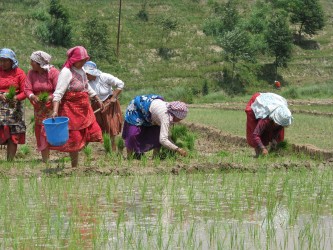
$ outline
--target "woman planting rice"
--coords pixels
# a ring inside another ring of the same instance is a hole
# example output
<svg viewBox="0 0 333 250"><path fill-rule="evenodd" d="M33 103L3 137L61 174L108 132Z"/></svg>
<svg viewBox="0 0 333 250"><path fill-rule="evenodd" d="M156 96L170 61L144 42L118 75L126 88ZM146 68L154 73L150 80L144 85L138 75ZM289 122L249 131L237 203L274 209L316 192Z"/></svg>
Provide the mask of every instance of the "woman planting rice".
<svg viewBox="0 0 333 250"><path fill-rule="evenodd" d="M58 78L59 72L53 65L50 65L51 56L45 52L41 51L36 51L31 54L30 59L31 59L30 63L32 68L28 73L27 78L25 84L25 93L34 107L35 133L38 151L41 151L42 158L43 162L47 162L49 158L49 146L47 142L42 122L46 118L51 116L52 112L52 105L53 93L55 90Z"/></svg>
<svg viewBox="0 0 333 250"><path fill-rule="evenodd" d="M245 111L247 115L246 131L247 141L249 145L255 149L255 153L257 158L260 154L267 155L268 151L266 147L271 142L273 147L276 147L277 143L284 140L284 128L288 126L292 123L293 118L289 109L286 99L274 93L256 93L251 98L246 107Z"/></svg>
<svg viewBox="0 0 333 250"><path fill-rule="evenodd" d="M188 113L188 109L185 103L177 101L171 102L165 102L161 96L152 94L146 95L136 96L130 103L126 110L125 119L122 137L125 141L128 157L135 156L138 158L145 152L154 149L154 154L158 154L161 145L171 150L175 151L181 155L186 157L187 153L185 150L178 147L168 139L169 129L170 125L184 119Z"/></svg>
<svg viewBox="0 0 333 250"><path fill-rule="evenodd" d="M19 68L15 53L11 50L6 48L0 49L0 108L1 106L0 115L0 145L7 145L7 160L10 161L15 157L17 149L17 144L25 144L25 139L26 127L24 122L23 101L26 97L24 90L24 84L26 76L23 70Z"/></svg>
<svg viewBox="0 0 333 250"><path fill-rule="evenodd" d="M110 137L113 151L116 151L116 147L115 136L120 134L122 126L123 119L120 104L118 98L124 86L124 82L112 75L107 73L102 72L97 69L97 65L91 61L87 61L84 66L84 71L86 72L89 84L103 102L103 110L99 110L95 114L97 121L101 128L103 133L107 133ZM94 110L98 109L98 105L94 102L92 102L92 106Z"/></svg>

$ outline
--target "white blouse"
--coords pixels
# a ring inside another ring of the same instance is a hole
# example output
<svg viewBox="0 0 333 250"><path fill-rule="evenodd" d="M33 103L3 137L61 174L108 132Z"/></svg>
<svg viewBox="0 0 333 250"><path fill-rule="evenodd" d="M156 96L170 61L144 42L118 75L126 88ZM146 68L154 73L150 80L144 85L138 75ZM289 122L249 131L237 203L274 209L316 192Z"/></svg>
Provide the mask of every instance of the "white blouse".
<svg viewBox="0 0 333 250"><path fill-rule="evenodd" d="M155 125L159 125L160 127L160 131L159 140L160 144L171 150L176 150L178 147L169 140L169 128L171 124L172 120L172 116L168 113L167 108L167 102L163 101L159 99L154 99L156 100L153 100L149 109L151 113L152 123Z"/></svg>
<svg viewBox="0 0 333 250"><path fill-rule="evenodd" d="M61 102L60 101L67 90L70 82L72 79L72 73L69 68L65 67L60 71L58 78L58 80L55 92L54 91L53 95L54 96L53 101ZM88 85L88 94L91 98L92 97L96 95L96 92ZM83 77L84 77L86 73L81 69L78 69L74 67L72 67L72 69L82 76Z"/></svg>
<svg viewBox="0 0 333 250"><path fill-rule="evenodd" d="M99 76L97 76L95 80L93 80L89 81L89 84L96 93L101 100L103 101L107 99L113 92L113 87L117 89L121 89L121 91L124 87L124 82L118 78L110 74L102 72Z"/></svg>

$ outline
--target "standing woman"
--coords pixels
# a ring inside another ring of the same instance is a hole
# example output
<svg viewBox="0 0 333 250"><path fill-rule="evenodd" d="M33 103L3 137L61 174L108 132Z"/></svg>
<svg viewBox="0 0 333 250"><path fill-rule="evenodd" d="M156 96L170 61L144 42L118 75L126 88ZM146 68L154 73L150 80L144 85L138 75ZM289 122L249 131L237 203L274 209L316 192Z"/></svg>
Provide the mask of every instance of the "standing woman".
<svg viewBox="0 0 333 250"><path fill-rule="evenodd" d="M268 153L267 146L271 143L273 147L276 147L277 143L284 140L284 128L289 126L292 122L293 118L289 109L286 99L274 93L255 93L251 98L246 107L245 111L247 115L246 132L248 144L255 149L256 158L261 154L266 156Z"/></svg>
<svg viewBox="0 0 333 250"><path fill-rule="evenodd" d="M57 84L53 100L53 112L51 117L61 116L65 116L69 118L69 140L62 146L50 148L64 152L69 152L71 159L72 167L78 167L78 155L80 150L89 142L102 142L102 133L91 107L89 97L93 99L97 102L98 106L102 109L103 105L93 89L89 86L87 77L83 69L83 65L90 59L85 48L81 46L77 46L67 50L67 59L59 75Z"/></svg>
<svg viewBox="0 0 333 250"><path fill-rule="evenodd" d="M47 162L49 158L49 146L47 142L43 126L42 121L52 115L52 105L53 93L55 90L58 79L59 71L52 65L50 65L51 56L47 53L42 51L36 51L31 54L30 59L31 70L29 70L25 84L25 93L34 107L35 131L35 135L37 144L37 148L41 153L43 162ZM46 100L41 99L43 94L48 94Z"/></svg>
<svg viewBox="0 0 333 250"><path fill-rule="evenodd" d="M24 91L24 85L26 76L23 70L19 68L15 53L10 49L4 48L0 50L0 145L7 145L7 160L10 161L15 157L17 149L17 144L24 144L25 140L26 126L25 127L24 116L23 101L26 97ZM15 96L11 97L10 89L15 90Z"/></svg>
<svg viewBox="0 0 333 250"><path fill-rule="evenodd" d="M103 133L109 134L111 140L112 146L112 150L116 152L116 147L115 136L121 133L123 119L120 104L118 98L124 87L124 82L112 75L107 73L102 72L97 69L97 65L91 61L87 61L84 66L84 71L86 72L89 84L96 93L103 103L103 110L97 111L95 114L97 121L101 128ZM92 106L95 111L99 108L96 102L92 102Z"/></svg>
<svg viewBox="0 0 333 250"><path fill-rule="evenodd" d="M139 159L143 153L153 149L155 155L159 150L161 146L163 146L171 150L176 152L182 156L186 156L187 153L184 149L180 148L170 141L168 137L169 133L169 129L171 125L184 119L187 115L188 109L185 103L179 101L169 102L165 102L162 97L158 95L151 94L149 95L145 95L137 96L131 101L126 110L124 126L122 136L125 141L128 157L134 156Z"/></svg>

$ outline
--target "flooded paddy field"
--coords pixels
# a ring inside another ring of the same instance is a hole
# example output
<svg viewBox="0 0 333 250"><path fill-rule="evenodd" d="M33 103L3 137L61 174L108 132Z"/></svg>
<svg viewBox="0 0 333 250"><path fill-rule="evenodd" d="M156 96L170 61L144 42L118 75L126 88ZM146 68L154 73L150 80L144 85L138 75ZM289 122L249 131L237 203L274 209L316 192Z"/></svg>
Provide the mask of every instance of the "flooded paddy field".
<svg viewBox="0 0 333 250"><path fill-rule="evenodd" d="M148 154L140 160L126 160L124 151L117 154L106 154L102 144L91 144L92 153L80 152L80 168L71 169L67 154L52 152L50 164L45 164L40 161L40 156L34 149L34 139L32 135L28 136L28 152L20 149L14 162L10 163L0 159L0 187L2 191L0 195L0 249L180 249L333 249L333 190L331 185L333 180L333 162L331 149L313 146L293 144L291 136L291 149L270 154L266 157L254 158L254 151L247 146L242 136L226 133L216 128L190 122L185 123L196 135L195 148L187 158L173 157L163 159L155 158ZM4 150L1 150L1 159L4 159Z"/></svg>

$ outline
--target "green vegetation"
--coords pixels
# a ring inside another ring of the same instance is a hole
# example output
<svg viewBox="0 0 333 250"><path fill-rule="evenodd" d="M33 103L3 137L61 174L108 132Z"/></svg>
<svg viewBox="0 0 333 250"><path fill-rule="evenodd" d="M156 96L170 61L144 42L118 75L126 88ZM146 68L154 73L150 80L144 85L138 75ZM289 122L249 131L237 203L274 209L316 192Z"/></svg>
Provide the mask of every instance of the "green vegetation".
<svg viewBox="0 0 333 250"><path fill-rule="evenodd" d="M41 92L38 96L38 100L41 102L46 103L48 101L49 93L47 92Z"/></svg>
<svg viewBox="0 0 333 250"><path fill-rule="evenodd" d="M74 176L66 178L26 178L3 179L0 185L1 190L0 203L0 224L2 231L0 245L1 249L30 249L46 245L51 248L87 249L156 249L189 249L202 249L320 249L331 248L331 240L332 232L329 226L332 218L333 193L331 186L333 179L332 169L310 171L304 168L296 170L278 170L270 172L263 170L256 173L242 172L215 172L210 174L202 173L176 176L164 175L133 176L123 177L110 176L106 177L101 176L78 178Z"/></svg>
<svg viewBox="0 0 333 250"><path fill-rule="evenodd" d="M16 94L16 87L14 86L10 86L7 94L6 95L6 99L11 100L9 101L13 101Z"/></svg>
<svg viewBox="0 0 333 250"><path fill-rule="evenodd" d="M273 6L256 1L235 1L227 13L227 19L220 19L225 10L220 8L227 1L195 1L191 0L177 1L173 0L163 1L127 1L122 3L120 38L119 48L117 48L119 2L111 3L105 0L97 1L86 1L70 0L52 1L61 5L61 10L68 14L68 19L65 23L71 26L70 38L62 40L71 44L59 46L50 45L38 36L39 27L56 21L50 14L50 1L46 0L37 1L33 0L17 1L1 1L0 6L1 10L0 15L2 21L0 38L2 46L11 48L16 52L21 66L26 72L29 68L29 56L33 50L44 50L53 56L53 64L60 68L66 60L66 50L71 46L84 45L89 49L92 57L103 71L111 73L125 81L126 87L121 102L125 103L137 94L151 90L164 96L173 98L173 92L180 89L192 97L187 102L201 102L201 98L209 101L210 96L203 92L202 86L206 83L211 94L219 92L224 100L229 94L236 95L250 94L256 91L272 91L275 77L282 83L282 91L286 91L290 88L296 88L298 98L312 98L312 91L301 91L314 88L318 98L329 98L332 94L332 59L330 51L332 46L332 24L329 18L333 3L327 0L320 1L326 22L322 30L315 28L316 33L311 36L302 35L302 44L291 44L292 54L287 68L281 68L276 77L274 66L275 57L264 53L259 53L267 50L263 33L267 26L271 11L284 6L290 6L279 1ZM238 61L233 72L231 62L225 61L224 51L214 36L206 34L208 20L215 20L217 24L221 23L231 31L234 25L251 33L249 44L250 52L256 51L256 62ZM94 48L93 33L98 43ZM290 24L290 29L296 32L296 28ZM234 80L232 92L228 90L231 86ZM284 9L291 14L291 9ZM11 39L14 32L16 39ZM114 54L119 49L119 55ZM78 5L80 12L78 16Z"/></svg>

